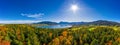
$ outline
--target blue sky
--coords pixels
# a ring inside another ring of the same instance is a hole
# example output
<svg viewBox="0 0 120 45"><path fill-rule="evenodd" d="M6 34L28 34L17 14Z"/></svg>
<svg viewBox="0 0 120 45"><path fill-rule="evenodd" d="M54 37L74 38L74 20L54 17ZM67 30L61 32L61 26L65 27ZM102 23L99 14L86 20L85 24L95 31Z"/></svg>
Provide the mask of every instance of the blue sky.
<svg viewBox="0 0 120 45"><path fill-rule="evenodd" d="M119 3L120 1L118 0L0 0L0 23L29 23L43 21L52 21L57 22L62 21L75 22L84 21L86 22L98 20L108 20L113 21L120 22L120 3ZM70 8L72 4L78 5L79 9L75 12L77 13L73 13L70 9Z"/></svg>

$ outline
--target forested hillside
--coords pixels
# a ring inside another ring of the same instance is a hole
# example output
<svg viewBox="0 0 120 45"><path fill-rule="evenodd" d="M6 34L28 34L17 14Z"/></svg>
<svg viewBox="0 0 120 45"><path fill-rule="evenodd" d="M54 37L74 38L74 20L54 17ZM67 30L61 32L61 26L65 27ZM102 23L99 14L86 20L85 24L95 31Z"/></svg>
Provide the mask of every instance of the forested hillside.
<svg viewBox="0 0 120 45"><path fill-rule="evenodd" d="M31 25L23 24L8 24L4 25L1 25L0 28L0 45L120 45L120 27L116 26L83 26L75 27L60 29L47 29L32 27Z"/></svg>

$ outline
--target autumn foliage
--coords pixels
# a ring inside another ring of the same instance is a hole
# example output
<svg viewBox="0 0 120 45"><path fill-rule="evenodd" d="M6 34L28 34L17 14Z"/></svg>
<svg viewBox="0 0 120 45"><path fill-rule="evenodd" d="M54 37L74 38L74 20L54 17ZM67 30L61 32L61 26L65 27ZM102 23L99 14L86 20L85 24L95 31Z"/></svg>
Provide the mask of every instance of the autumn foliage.
<svg viewBox="0 0 120 45"><path fill-rule="evenodd" d="M31 24L6 24L2 26L0 26L0 45L119 45L120 43L120 27L116 26L81 26L68 28L60 29L53 29L37 28L36 27L29 25Z"/></svg>

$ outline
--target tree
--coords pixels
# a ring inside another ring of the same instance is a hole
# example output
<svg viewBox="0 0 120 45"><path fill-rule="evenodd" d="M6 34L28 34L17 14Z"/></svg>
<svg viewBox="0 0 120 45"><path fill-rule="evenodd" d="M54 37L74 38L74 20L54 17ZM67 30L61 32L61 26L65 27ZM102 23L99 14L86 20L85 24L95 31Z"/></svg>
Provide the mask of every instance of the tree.
<svg viewBox="0 0 120 45"><path fill-rule="evenodd" d="M90 45L99 45L98 42L98 40L94 39L91 43Z"/></svg>

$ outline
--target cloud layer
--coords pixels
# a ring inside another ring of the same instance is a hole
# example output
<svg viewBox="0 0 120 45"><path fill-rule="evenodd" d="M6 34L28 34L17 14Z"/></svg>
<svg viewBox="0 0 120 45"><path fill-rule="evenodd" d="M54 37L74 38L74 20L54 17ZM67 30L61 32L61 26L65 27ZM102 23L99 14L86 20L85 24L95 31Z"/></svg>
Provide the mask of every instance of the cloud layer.
<svg viewBox="0 0 120 45"><path fill-rule="evenodd" d="M0 20L0 23L5 24L19 24L32 23L36 23L41 21L37 20Z"/></svg>
<svg viewBox="0 0 120 45"><path fill-rule="evenodd" d="M25 16L30 18L41 19L42 15L44 15L44 13L39 13L31 14L27 14L21 13L22 16Z"/></svg>

